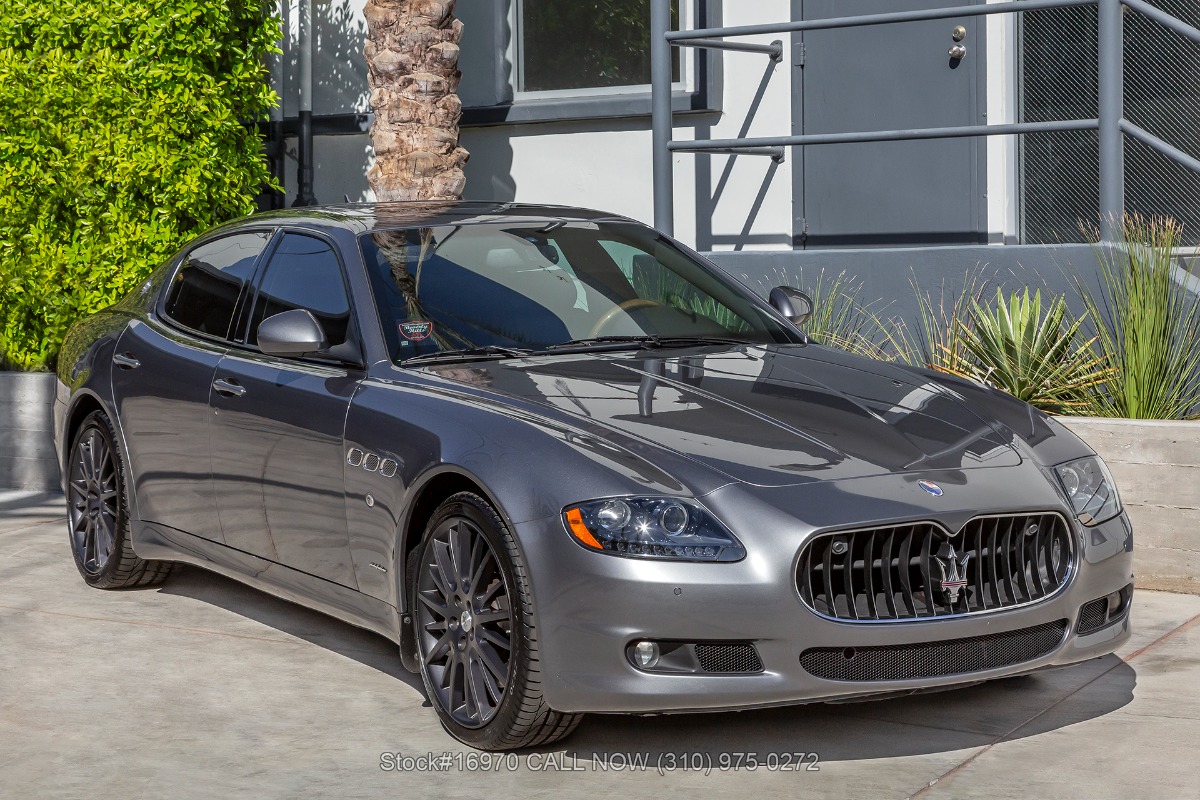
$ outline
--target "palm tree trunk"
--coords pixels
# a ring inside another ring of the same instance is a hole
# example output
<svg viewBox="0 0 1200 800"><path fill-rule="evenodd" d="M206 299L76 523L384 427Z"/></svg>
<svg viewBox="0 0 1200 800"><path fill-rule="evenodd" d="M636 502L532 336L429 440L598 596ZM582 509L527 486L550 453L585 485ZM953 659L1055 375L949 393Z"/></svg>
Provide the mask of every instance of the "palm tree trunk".
<svg viewBox="0 0 1200 800"><path fill-rule="evenodd" d="M370 132L376 160L367 177L378 200L461 200L465 182L463 166L469 155L459 144L460 100L456 94L461 74L457 68L462 25L454 16L455 0L368 0L365 10L368 32L365 54L372 92L370 100L375 116Z"/></svg>

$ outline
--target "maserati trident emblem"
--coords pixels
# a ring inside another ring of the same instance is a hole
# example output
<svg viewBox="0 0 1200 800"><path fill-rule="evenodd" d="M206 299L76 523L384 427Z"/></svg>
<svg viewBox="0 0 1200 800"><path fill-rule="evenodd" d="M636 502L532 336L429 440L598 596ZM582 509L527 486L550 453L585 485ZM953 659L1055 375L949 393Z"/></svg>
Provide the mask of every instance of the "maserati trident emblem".
<svg viewBox="0 0 1200 800"><path fill-rule="evenodd" d="M919 480L918 484L922 490L935 497L939 497L942 496L943 492L942 488L937 484L926 480Z"/></svg>
<svg viewBox="0 0 1200 800"><path fill-rule="evenodd" d="M966 570L971 554L968 553L959 557L953 545L947 542L942 545L937 554L933 559L941 572L940 589L946 593L947 599L951 606L957 604L961 590L967 585Z"/></svg>

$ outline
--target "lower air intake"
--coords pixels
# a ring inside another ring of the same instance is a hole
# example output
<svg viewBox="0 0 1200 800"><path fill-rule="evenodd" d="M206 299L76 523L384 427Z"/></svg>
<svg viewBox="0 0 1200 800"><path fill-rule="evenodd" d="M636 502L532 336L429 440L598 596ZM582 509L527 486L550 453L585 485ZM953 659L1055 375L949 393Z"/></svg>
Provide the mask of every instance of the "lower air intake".
<svg viewBox="0 0 1200 800"><path fill-rule="evenodd" d="M1084 605L1081 610L1077 632L1081 635L1089 634L1103 628L1107 620L1108 603L1107 598L1099 598Z"/></svg>
<svg viewBox="0 0 1200 800"><path fill-rule="evenodd" d="M704 672L727 673L757 673L763 671L763 665L754 645L750 644L696 644L694 648L697 661Z"/></svg>
<svg viewBox="0 0 1200 800"><path fill-rule="evenodd" d="M1053 651L1061 642L1068 626L1066 619L1029 628L961 639L913 644L847 648L812 648L801 653L800 664L810 673L823 679L839 681L894 681L966 674L1016 665L1042 657Z"/></svg>

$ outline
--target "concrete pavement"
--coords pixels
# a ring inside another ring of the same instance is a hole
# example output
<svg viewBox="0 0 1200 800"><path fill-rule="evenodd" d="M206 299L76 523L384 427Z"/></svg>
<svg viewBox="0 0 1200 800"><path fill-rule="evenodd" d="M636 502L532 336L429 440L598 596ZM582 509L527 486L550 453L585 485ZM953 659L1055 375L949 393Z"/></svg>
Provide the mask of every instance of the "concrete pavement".
<svg viewBox="0 0 1200 800"><path fill-rule="evenodd" d="M1121 653L1069 669L933 695L854 705L817 705L767 711L646 718L589 716L573 736L557 746L511 756L478 756L443 733L415 678L403 671L388 641L194 568L155 589L114 592L91 590L79 579L67 548L62 497L0 492L0 797L393 797L397 796L656 797L664 794L900 798L913 797L1200 798L1200 768L1195 754L1200 727L1200 597L1140 591L1135 598L1135 637ZM426 755L433 753L436 769L418 769Z"/></svg>

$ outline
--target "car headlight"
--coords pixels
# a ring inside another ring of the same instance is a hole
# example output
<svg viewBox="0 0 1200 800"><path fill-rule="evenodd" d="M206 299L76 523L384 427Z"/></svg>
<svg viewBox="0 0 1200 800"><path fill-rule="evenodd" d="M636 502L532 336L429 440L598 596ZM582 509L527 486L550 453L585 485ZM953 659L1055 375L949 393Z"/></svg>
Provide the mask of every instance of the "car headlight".
<svg viewBox="0 0 1200 800"><path fill-rule="evenodd" d="M682 499L660 498L617 498L593 501L570 506L563 511L564 524L575 540L587 549L610 554L640 558L671 560L730 562L745 558L746 550L728 529L696 502Z"/></svg>
<svg viewBox="0 0 1200 800"><path fill-rule="evenodd" d="M1102 459L1097 456L1090 456L1055 466L1054 470L1078 518L1084 525L1092 526L1108 520L1120 513L1121 505L1114 480Z"/></svg>

